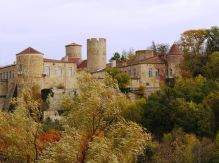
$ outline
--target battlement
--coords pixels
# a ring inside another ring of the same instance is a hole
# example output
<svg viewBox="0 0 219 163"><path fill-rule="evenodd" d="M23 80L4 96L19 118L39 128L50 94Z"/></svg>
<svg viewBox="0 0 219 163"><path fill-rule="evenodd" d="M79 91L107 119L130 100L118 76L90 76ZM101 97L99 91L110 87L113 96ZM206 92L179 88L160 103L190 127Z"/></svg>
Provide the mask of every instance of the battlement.
<svg viewBox="0 0 219 163"><path fill-rule="evenodd" d="M106 39L104 38L99 38L99 40L96 38L90 38L92 39L87 39L87 42L99 42L106 41Z"/></svg>

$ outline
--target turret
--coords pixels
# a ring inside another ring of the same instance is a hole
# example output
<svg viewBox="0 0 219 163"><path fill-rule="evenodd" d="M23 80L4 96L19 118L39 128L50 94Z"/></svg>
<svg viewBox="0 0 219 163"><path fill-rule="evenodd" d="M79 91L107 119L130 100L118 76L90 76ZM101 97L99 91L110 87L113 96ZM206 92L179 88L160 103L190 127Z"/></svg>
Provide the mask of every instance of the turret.
<svg viewBox="0 0 219 163"><path fill-rule="evenodd" d="M98 42L97 38L90 38L92 39L87 39L87 65L88 71L92 72L106 67L106 39L100 37Z"/></svg>
<svg viewBox="0 0 219 163"><path fill-rule="evenodd" d="M65 46L66 48L66 56L68 56L70 58L81 58L81 47L83 46L75 43L73 43Z"/></svg>
<svg viewBox="0 0 219 163"><path fill-rule="evenodd" d="M169 52L166 56L166 60L168 65L168 77L172 78L174 76L179 76L180 74L180 65L183 61L184 60L184 56L182 52L179 48L177 44L173 44Z"/></svg>

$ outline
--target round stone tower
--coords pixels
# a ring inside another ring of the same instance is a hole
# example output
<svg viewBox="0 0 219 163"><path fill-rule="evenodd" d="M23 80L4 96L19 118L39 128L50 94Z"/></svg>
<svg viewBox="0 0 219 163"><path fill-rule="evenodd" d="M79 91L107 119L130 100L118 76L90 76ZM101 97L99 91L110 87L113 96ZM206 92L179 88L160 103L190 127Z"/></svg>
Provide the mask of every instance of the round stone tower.
<svg viewBox="0 0 219 163"><path fill-rule="evenodd" d="M18 85L20 88L26 86L32 88L34 87L36 92L39 93L40 93L42 85L43 64L43 54L36 50L30 47L28 47L28 48L17 54L16 57L17 63Z"/></svg>
<svg viewBox="0 0 219 163"><path fill-rule="evenodd" d="M66 56L70 57L71 58L81 58L81 47L83 46L75 43L73 43L65 46L66 48Z"/></svg>
<svg viewBox="0 0 219 163"><path fill-rule="evenodd" d="M97 38L90 38L92 39L87 39L87 65L88 71L93 72L99 69L105 68L106 66L106 39L100 37L98 42Z"/></svg>
<svg viewBox="0 0 219 163"><path fill-rule="evenodd" d="M169 52L166 56L166 59L168 67L167 66L168 70L168 77L172 78L174 76L179 76L181 71L180 65L184 60L184 56L182 52L179 48L177 44L173 44Z"/></svg>

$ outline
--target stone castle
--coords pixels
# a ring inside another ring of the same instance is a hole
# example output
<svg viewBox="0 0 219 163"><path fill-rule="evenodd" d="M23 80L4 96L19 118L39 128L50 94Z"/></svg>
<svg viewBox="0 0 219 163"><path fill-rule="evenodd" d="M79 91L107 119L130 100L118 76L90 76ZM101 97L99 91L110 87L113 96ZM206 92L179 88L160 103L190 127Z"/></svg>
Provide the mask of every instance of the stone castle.
<svg viewBox="0 0 219 163"><path fill-rule="evenodd" d="M105 69L108 68L117 66L130 76L130 83L129 88L136 89L141 85L147 86L147 90L156 91L154 90L159 90L159 83L166 78L176 76L180 74L179 64L185 59L177 44L173 44L168 54L165 54L154 56L152 50L142 50L136 51L136 61L116 63L114 62L107 64L106 61L106 39L102 38L97 39L95 38L87 39L87 60L82 60L81 49L81 45L74 43L65 46L66 48L66 55L61 60L57 60L44 58L44 54L30 47L17 54L16 55L16 60L13 64L1 67L0 68L0 109L6 111L10 110L10 98L15 97L19 95L19 90L26 85L29 84L36 86L36 90L40 93L41 89L52 89L55 96L50 102L50 110L56 110L58 101L61 99L61 95L64 90L66 94L73 96L75 88L77 90L77 79L76 77L78 72L84 70L92 74L97 78L101 78L105 73Z"/></svg>

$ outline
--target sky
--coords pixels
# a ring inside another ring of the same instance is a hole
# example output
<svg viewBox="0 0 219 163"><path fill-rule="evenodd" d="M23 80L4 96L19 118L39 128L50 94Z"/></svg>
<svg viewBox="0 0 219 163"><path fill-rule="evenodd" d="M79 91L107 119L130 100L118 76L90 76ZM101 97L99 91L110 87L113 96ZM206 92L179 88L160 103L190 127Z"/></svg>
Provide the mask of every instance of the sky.
<svg viewBox="0 0 219 163"><path fill-rule="evenodd" d="M44 58L55 59L61 59L65 54L65 45L75 42L76 43L82 45L82 59L87 59L87 39L94 38L105 38L107 45L107 63L116 51L122 54L123 49L127 51L131 48L135 50L144 50L151 45L152 40L156 43L167 43L171 45L175 42L179 40L180 36L184 31L192 29L208 29L214 26L219 26L219 0L0 0L0 66L11 64L16 60L16 54L22 51L30 46L44 54Z"/></svg>

